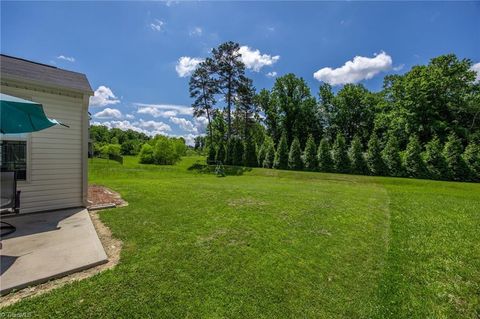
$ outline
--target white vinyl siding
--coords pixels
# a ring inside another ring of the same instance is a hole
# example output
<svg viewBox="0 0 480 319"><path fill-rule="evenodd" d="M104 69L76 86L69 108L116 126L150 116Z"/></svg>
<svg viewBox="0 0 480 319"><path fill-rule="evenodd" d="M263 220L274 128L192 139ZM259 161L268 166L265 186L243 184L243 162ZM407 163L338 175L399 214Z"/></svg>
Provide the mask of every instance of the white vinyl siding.
<svg viewBox="0 0 480 319"><path fill-rule="evenodd" d="M28 159L27 164L27 181L18 181L18 187L21 191L20 212L24 213L84 206L83 180L86 176L83 172L86 154L84 154L84 130L86 126L83 121L87 121L88 117L85 112L83 95L77 94L78 98L49 92L38 91L34 89L19 88L2 85L1 92L10 95L16 96L37 102L42 104L48 117L53 118L69 126L69 128L57 125L39 132L30 133L30 142L27 146Z"/></svg>

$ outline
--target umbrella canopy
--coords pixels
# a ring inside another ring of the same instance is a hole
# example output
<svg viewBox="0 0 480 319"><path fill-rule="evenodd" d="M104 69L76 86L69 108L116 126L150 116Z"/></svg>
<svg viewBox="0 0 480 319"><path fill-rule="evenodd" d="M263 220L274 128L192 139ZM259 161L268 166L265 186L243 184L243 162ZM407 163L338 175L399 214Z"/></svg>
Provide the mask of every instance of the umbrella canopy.
<svg viewBox="0 0 480 319"><path fill-rule="evenodd" d="M58 124L66 126L54 119L49 119L44 112L43 107L41 104L1 93L0 94L1 111L0 116L1 121L0 132L6 134L25 133L39 131Z"/></svg>

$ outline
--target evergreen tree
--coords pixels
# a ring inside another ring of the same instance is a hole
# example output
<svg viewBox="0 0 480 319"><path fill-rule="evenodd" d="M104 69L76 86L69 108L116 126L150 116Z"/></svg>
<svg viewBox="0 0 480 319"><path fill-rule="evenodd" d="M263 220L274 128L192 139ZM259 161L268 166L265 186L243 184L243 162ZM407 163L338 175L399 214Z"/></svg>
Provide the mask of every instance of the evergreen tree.
<svg viewBox="0 0 480 319"><path fill-rule="evenodd" d="M265 140L264 143L258 148L257 155L257 163L259 167L263 167L263 162L265 158L266 153L266 149Z"/></svg>
<svg viewBox="0 0 480 319"><path fill-rule="evenodd" d="M444 147L443 154L447 164L448 172L450 178L454 180L465 180L468 176L468 168L465 162L462 157L463 150L462 143L454 133L451 133L448 137L447 141Z"/></svg>
<svg viewBox="0 0 480 319"><path fill-rule="evenodd" d="M233 164L234 160L234 155L235 141L234 139L230 139L229 141L228 139L225 149L226 152L225 157L225 164L228 165L235 165Z"/></svg>
<svg viewBox="0 0 480 319"><path fill-rule="evenodd" d="M243 164L244 149L244 145L242 142L239 138L233 138L233 143L234 147L233 152L233 165L238 166L244 165Z"/></svg>
<svg viewBox="0 0 480 319"><path fill-rule="evenodd" d="M262 167L267 168L272 168L273 166L275 154L275 151L273 142L271 139L267 140L266 138L265 145L265 156L264 160L262 164Z"/></svg>
<svg viewBox="0 0 480 319"><path fill-rule="evenodd" d="M475 142L469 142L471 143L467 146L463 155L463 158L469 169L470 180L475 181L480 181L480 144Z"/></svg>
<svg viewBox="0 0 480 319"><path fill-rule="evenodd" d="M409 177L425 177L425 166L423 160L421 156L421 152L422 152L419 140L417 136L411 136L407 145L405 152L403 161L406 175Z"/></svg>
<svg viewBox="0 0 480 319"><path fill-rule="evenodd" d="M316 147L314 139L312 135L309 135L308 139L307 140L305 149L304 154L304 167L308 170L312 170L310 171L316 170L318 166L317 161Z"/></svg>
<svg viewBox="0 0 480 319"><path fill-rule="evenodd" d="M372 133L369 140L367 152L366 157L367 166L370 174L373 175L385 175L385 166L381 154L381 150L379 141L378 137L376 133Z"/></svg>
<svg viewBox="0 0 480 319"><path fill-rule="evenodd" d="M279 169L287 169L288 167L289 152L288 149L287 139L285 134L282 134L282 136L276 150L275 157L273 164L273 167Z"/></svg>
<svg viewBox="0 0 480 319"><path fill-rule="evenodd" d="M301 149L299 139L295 136L291 145L289 154L288 159L288 166L290 169L301 170L303 165L301 155Z"/></svg>
<svg viewBox="0 0 480 319"><path fill-rule="evenodd" d="M425 151L422 155L426 168L429 178L436 179L446 179L448 176L448 170L446 162L442 152L442 146L438 137L434 136L425 146Z"/></svg>
<svg viewBox="0 0 480 319"><path fill-rule="evenodd" d="M215 158L215 162L219 163L217 162L225 163L225 160L226 152L224 143L220 143L218 146Z"/></svg>
<svg viewBox="0 0 480 319"><path fill-rule="evenodd" d="M338 133L332 149L332 155L334 166L335 172L345 173L349 172L350 166L345 140L342 134Z"/></svg>
<svg viewBox="0 0 480 319"><path fill-rule="evenodd" d="M365 174L367 170L366 165L366 163L363 155L362 146L359 136L355 136L352 141L351 145L349 149L349 155L351 170L352 173L359 174Z"/></svg>
<svg viewBox="0 0 480 319"><path fill-rule="evenodd" d="M331 155L330 146L326 138L323 138L320 143L318 150L317 159L318 157L318 167L320 171L325 172L331 172L333 169L333 161Z"/></svg>
<svg viewBox="0 0 480 319"><path fill-rule="evenodd" d="M214 146L210 144L209 147L208 152L207 163L209 164L215 162L216 158L216 155L217 151Z"/></svg>
<svg viewBox="0 0 480 319"><path fill-rule="evenodd" d="M394 134L389 134L387 142L384 149L382 151L382 158L385 164L387 172L389 176L402 176L402 166L400 154L399 149L398 140Z"/></svg>
<svg viewBox="0 0 480 319"><path fill-rule="evenodd" d="M252 138L248 138L245 142L244 149L244 165L250 167L256 167L257 165L256 147Z"/></svg>

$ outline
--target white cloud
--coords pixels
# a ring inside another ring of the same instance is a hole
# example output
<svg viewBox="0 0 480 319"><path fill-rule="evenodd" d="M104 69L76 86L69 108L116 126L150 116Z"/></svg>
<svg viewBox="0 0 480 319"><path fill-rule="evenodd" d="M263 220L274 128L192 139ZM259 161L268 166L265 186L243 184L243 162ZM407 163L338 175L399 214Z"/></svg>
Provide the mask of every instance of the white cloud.
<svg viewBox="0 0 480 319"><path fill-rule="evenodd" d="M397 66L392 68L394 71L399 71L403 69L405 65L406 64L401 64Z"/></svg>
<svg viewBox="0 0 480 319"><path fill-rule="evenodd" d="M126 119L130 119L130 120L135 118L136 117L132 114L126 114L125 117Z"/></svg>
<svg viewBox="0 0 480 319"><path fill-rule="evenodd" d="M151 23L150 24L150 28L155 31L162 31L165 24L165 22L161 20L157 19L155 19L155 21Z"/></svg>
<svg viewBox="0 0 480 319"><path fill-rule="evenodd" d="M170 7L175 4L178 4L179 2L180 1L167 0L166 2L165 0L165 5L168 7Z"/></svg>
<svg viewBox="0 0 480 319"><path fill-rule="evenodd" d="M476 77L475 82L480 82L480 61L479 63L475 63L477 64L472 65L471 70L476 72Z"/></svg>
<svg viewBox="0 0 480 319"><path fill-rule="evenodd" d="M333 69L329 67L323 68L314 73L314 78L320 81L326 82L330 84L335 85L350 83L355 83L365 79L370 79L374 76L382 71L390 70L392 66L392 58L384 52L379 53L381 54L376 55L372 58L357 56L351 61L347 61L343 66Z"/></svg>
<svg viewBox="0 0 480 319"><path fill-rule="evenodd" d="M154 121L146 121L142 120L134 122L133 123L127 120L119 121L121 120L112 120L110 121L106 121L102 122L92 121L91 124L94 125L101 125L105 126L109 128L118 128L122 130L126 130L130 129L150 136L154 136L158 134L164 135L168 135L171 130L170 126L166 123Z"/></svg>
<svg viewBox="0 0 480 319"><path fill-rule="evenodd" d="M64 60L69 62L73 62L71 63L75 62L75 58L74 57L70 57L62 55L57 56L57 59Z"/></svg>
<svg viewBox="0 0 480 319"><path fill-rule="evenodd" d="M171 127L167 124L163 122L155 121L151 120L147 121L142 120L141 118L139 122L134 122L134 125L136 125L141 128L153 133L158 134L163 134L166 132L171 131Z"/></svg>
<svg viewBox="0 0 480 319"><path fill-rule="evenodd" d="M102 107L104 106L118 104L120 101L113 93L111 89L107 87L102 85L97 88L94 93L94 96L90 97L90 106L95 107L97 106Z"/></svg>
<svg viewBox="0 0 480 319"><path fill-rule="evenodd" d="M268 77L271 77L272 78L277 76L277 72L275 71L271 71L273 72L269 72L265 75Z"/></svg>
<svg viewBox="0 0 480 319"><path fill-rule="evenodd" d="M200 116L202 117L197 117L194 119L194 123L197 130L200 134L202 134L206 133L206 129L208 125L208 120L206 117Z"/></svg>
<svg viewBox="0 0 480 319"><path fill-rule="evenodd" d="M122 114L120 110L116 109L108 108L106 108L102 111L98 112L95 114L94 115L95 118L103 119L107 119L111 118L120 119L122 118Z"/></svg>
<svg viewBox="0 0 480 319"><path fill-rule="evenodd" d="M168 118L173 116L182 115L192 115L193 111L191 107L187 106L180 105L162 104L154 104L134 103L138 108L137 113L144 114L148 114L156 118L159 117L163 117Z"/></svg>
<svg viewBox="0 0 480 319"><path fill-rule="evenodd" d="M189 33L190 36L201 36L203 34L203 30L202 28L197 26L198 27L193 28Z"/></svg>
<svg viewBox="0 0 480 319"><path fill-rule="evenodd" d="M192 73L196 68L199 63L203 62L203 59L199 58L194 58L185 56L180 58L179 59L175 68L177 73L180 77L185 77L191 75Z"/></svg>
<svg viewBox="0 0 480 319"><path fill-rule="evenodd" d="M266 54L261 54L259 50L252 49L247 46L241 46L238 52L242 55L241 57L242 61L247 68L251 69L256 72L259 72L262 67L266 66L270 66L277 62L280 58L280 55L273 56Z"/></svg>
<svg viewBox="0 0 480 319"><path fill-rule="evenodd" d="M105 126L109 128L118 128L122 130L127 130L129 129L142 133L149 135L149 132L137 126L133 125L130 121L126 120L121 121L115 120L110 121L98 122L94 121L89 124L94 125L101 125Z"/></svg>
<svg viewBox="0 0 480 319"><path fill-rule="evenodd" d="M192 122L184 118L172 117L170 117L170 121L175 124L177 125L184 130L190 132L194 133L198 133L198 131L197 129Z"/></svg>

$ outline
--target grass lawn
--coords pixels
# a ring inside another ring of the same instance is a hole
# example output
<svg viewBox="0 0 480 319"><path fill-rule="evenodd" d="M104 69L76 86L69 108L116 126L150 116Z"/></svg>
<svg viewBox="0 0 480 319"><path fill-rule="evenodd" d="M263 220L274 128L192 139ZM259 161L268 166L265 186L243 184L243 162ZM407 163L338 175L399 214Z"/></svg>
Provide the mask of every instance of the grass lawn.
<svg viewBox="0 0 480 319"><path fill-rule="evenodd" d="M101 218L124 243L120 264L115 268L88 279L21 302L3 310L7 312L26 312L42 318L184 318L478 318L480 314L480 184L441 182L420 180L254 169L241 175L222 178L188 169L201 158L190 157L175 166L154 166L138 165L135 158L127 158L124 165L97 159L90 163L90 182L109 186L119 192L129 203L128 207L102 211Z"/></svg>

